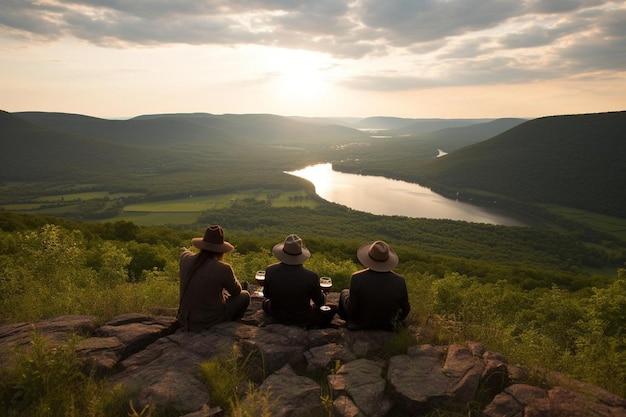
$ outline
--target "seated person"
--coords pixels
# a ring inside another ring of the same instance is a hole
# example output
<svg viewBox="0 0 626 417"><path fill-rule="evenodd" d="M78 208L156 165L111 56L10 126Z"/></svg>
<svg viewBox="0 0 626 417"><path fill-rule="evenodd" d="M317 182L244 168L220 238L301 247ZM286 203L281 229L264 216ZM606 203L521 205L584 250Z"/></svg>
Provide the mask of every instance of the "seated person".
<svg viewBox="0 0 626 417"><path fill-rule="evenodd" d="M357 258L367 268L352 274L349 289L344 289L341 293L338 313L342 319L346 320L348 329L371 329L394 330L403 325L403 321L409 313L410 309L405 278L391 270L399 263L398 255L384 241L376 241L362 246L357 250Z"/></svg>
<svg viewBox="0 0 626 417"><path fill-rule="evenodd" d="M273 255L281 262L270 265L266 269L263 292L266 298L263 303L263 310L277 322L284 324L293 325L307 328L328 327L337 309L332 305L330 310L325 312L319 309L325 305L325 297L321 289L318 274L304 267L303 263L311 256L310 252L303 244L301 238L292 233L281 243L276 244L272 249Z"/></svg>
<svg viewBox="0 0 626 417"><path fill-rule="evenodd" d="M250 302L250 295L247 291L243 290L230 265L222 261L224 253L228 252L234 249L232 245L224 240L224 232L220 225L207 227L203 238L192 238L192 244L201 250L198 254L184 248L180 258L180 303L177 318L182 328L187 331L200 331L221 322L238 320L242 318L247 309Z"/></svg>

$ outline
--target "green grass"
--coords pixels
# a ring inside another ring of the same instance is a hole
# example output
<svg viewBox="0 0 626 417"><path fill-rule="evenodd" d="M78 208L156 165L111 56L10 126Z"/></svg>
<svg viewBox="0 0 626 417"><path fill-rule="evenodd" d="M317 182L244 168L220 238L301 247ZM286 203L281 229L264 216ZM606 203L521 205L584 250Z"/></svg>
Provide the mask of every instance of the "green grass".
<svg viewBox="0 0 626 417"><path fill-rule="evenodd" d="M218 405L232 416L271 416L275 410L276 405L268 391L259 391L251 381L248 369L250 356L243 357L238 347L234 345L231 352L202 363L200 366L202 375L211 395L211 401L213 405Z"/></svg>
<svg viewBox="0 0 626 417"><path fill-rule="evenodd" d="M192 197L181 199L133 204L129 205L124 208L124 212L200 212L205 210L214 209L221 209L228 208L233 204L240 200L251 199L262 201L267 201L270 197L266 191L252 191L208 196ZM305 206L314 208L318 205L315 201L303 199L306 194L303 192L283 192L277 197L271 199L272 207L286 207Z"/></svg>
<svg viewBox="0 0 626 417"><path fill-rule="evenodd" d="M110 199L115 199L124 197L135 196L139 196L143 194L137 193L111 193L107 191L95 191L91 192L72 193L44 196L35 199L32 201L43 202L77 201L99 199L109 198Z"/></svg>
<svg viewBox="0 0 626 417"><path fill-rule="evenodd" d="M42 205L43 204L31 203L22 203L20 204L11 204L1 205L0 208L4 210L17 212L30 211L38 210Z"/></svg>
<svg viewBox="0 0 626 417"><path fill-rule="evenodd" d="M302 191L286 192L271 195L267 192L262 190L206 196L192 197L180 199L133 204L124 207L123 213L112 219L113 221L122 220L132 221L143 226L168 224L187 225L195 223L202 212L209 210L227 209L238 202L243 200L270 201L272 207L302 207L315 208L320 205L317 201L307 198L307 193Z"/></svg>
<svg viewBox="0 0 626 417"><path fill-rule="evenodd" d="M13 350L14 356L11 365L0 369L0 413L6 417L109 416L134 415L128 413L131 392L119 386L109 386L82 372L82 363L75 351L76 338L72 337L65 343L58 346L52 345L40 335L33 333L29 350Z"/></svg>
<svg viewBox="0 0 626 417"><path fill-rule="evenodd" d="M195 223L201 212L125 212L109 221L131 221L141 226L156 226L169 224L174 225L187 225Z"/></svg>
<svg viewBox="0 0 626 417"><path fill-rule="evenodd" d="M251 191L185 198L132 204L125 206L122 213L107 220L112 221L125 220L134 222L142 226L165 225L163 224L189 225L195 223L200 215L207 210L227 209L243 200L269 201L272 207L280 208L289 207L299 207L316 208L320 205L316 200L308 197L308 193L304 191L295 191L272 193L261 189ZM93 201L105 202L105 209L111 207L118 198L143 195L139 193L111 193L107 191L71 193L43 196L16 204L8 204L0 205L0 209L15 212L27 212L31 214L63 216L70 214L79 214L83 213L83 208L78 202L83 203Z"/></svg>
<svg viewBox="0 0 626 417"><path fill-rule="evenodd" d="M559 215L587 226L595 230L609 234L621 240L626 241L626 219L588 212L583 210L573 208L553 206L549 206L548 210Z"/></svg>
<svg viewBox="0 0 626 417"><path fill-rule="evenodd" d="M66 213L80 213L80 205L76 204L62 204L60 205L56 205L52 207L43 207L33 211L32 214L47 215L62 215Z"/></svg>

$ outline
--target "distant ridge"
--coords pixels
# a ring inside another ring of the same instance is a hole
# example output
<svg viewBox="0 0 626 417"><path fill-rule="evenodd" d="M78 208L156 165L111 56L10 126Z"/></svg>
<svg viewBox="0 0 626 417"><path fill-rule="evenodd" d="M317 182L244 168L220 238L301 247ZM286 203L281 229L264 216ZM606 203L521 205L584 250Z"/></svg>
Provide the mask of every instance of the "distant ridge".
<svg viewBox="0 0 626 417"><path fill-rule="evenodd" d="M177 146L181 144L199 144L233 142L283 142L287 140L297 143L315 140L326 141L334 141L338 138L355 137L364 135L357 130L343 126L311 124L276 115L264 114L256 114L236 115L232 114L218 115L207 113L188 113L144 115L126 120L110 120L62 113L20 112L15 115L38 125L71 133L120 143L163 146Z"/></svg>
<svg viewBox="0 0 626 417"><path fill-rule="evenodd" d="M416 134L433 132L439 130L454 127L463 127L478 123L485 123L494 119L441 119L437 118L431 119L416 119L408 118L386 117L376 116L378 117L369 117L362 120L354 126L365 130L370 129L394 131L394 134Z"/></svg>
<svg viewBox="0 0 626 417"><path fill-rule="evenodd" d="M207 113L145 115L127 120L110 120L75 114L38 112L4 113L0 113L0 182L32 182L27 190L23 185L19 193L30 193L56 186L52 183L80 184L90 189L136 191L145 192L151 195L186 195L213 192L231 181L233 188L256 188L267 185L297 186L298 181L281 173L318 161L316 153L331 153L337 145L368 139L368 135L356 129L335 125L322 125L303 122L280 116L263 114L241 115L215 115ZM259 157L271 162L259 164ZM246 169L253 164L253 171ZM206 180L208 171L210 180Z"/></svg>
<svg viewBox="0 0 626 417"><path fill-rule="evenodd" d="M526 121L525 119L507 118L503 118L485 122L475 123L458 127L450 127L426 133L399 135L405 137L403 141L396 144L399 149L405 152L413 152L429 143L431 150L440 149L449 153L470 145L486 140L504 132ZM386 134L397 134L397 130Z"/></svg>
<svg viewBox="0 0 626 417"><path fill-rule="evenodd" d="M563 205L626 218L626 161L626 111L594 114L572 115L543 117L525 122L491 139L466 147L448 155L421 164L414 172L430 183L440 184L457 189L480 190L531 202Z"/></svg>

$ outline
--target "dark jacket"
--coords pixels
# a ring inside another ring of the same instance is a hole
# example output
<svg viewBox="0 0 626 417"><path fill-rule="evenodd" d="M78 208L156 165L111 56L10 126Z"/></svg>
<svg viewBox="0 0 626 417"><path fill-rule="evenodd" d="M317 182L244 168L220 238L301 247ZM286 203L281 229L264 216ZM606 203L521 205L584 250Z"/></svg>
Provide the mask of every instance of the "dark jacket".
<svg viewBox="0 0 626 417"><path fill-rule="evenodd" d="M392 330L397 322L404 320L409 313L410 307L406 282L402 276L392 271L386 272L378 272L367 269L356 272L351 276L349 297L345 306L349 324L355 328L367 328Z"/></svg>
<svg viewBox="0 0 626 417"><path fill-rule="evenodd" d="M290 265L282 263L277 263L267 267L263 291L265 296L271 303L270 314L275 320L284 324L306 326L310 324L313 312L311 300L317 308L324 305L325 300L320 287L318 274L306 268L302 265Z"/></svg>
<svg viewBox="0 0 626 417"><path fill-rule="evenodd" d="M233 296L240 294L242 290L241 285L237 279L231 266L214 258L207 259L193 274L195 260L198 255L190 251L184 251L180 259L180 291L181 301L178 320L183 328L187 330L196 331L227 320L225 312L225 303L227 295L224 291Z"/></svg>

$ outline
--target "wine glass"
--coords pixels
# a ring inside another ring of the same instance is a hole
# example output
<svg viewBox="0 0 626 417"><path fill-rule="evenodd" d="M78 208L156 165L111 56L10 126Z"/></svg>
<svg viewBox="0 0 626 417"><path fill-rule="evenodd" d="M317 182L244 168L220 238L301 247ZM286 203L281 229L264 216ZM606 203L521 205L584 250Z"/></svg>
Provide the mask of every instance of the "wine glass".
<svg viewBox="0 0 626 417"><path fill-rule="evenodd" d="M264 295L263 290L265 279L265 271L261 270L257 271L256 270L255 279L260 288L256 293L257 296L263 297Z"/></svg>
<svg viewBox="0 0 626 417"><path fill-rule="evenodd" d="M328 294L329 293L332 286L332 279L329 277L321 277L320 280L320 284L322 291L326 294Z"/></svg>

